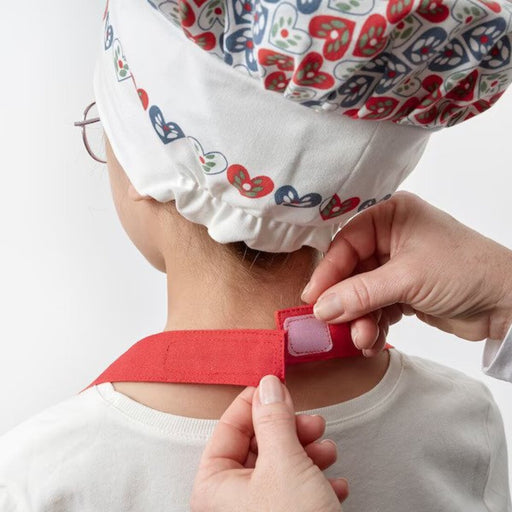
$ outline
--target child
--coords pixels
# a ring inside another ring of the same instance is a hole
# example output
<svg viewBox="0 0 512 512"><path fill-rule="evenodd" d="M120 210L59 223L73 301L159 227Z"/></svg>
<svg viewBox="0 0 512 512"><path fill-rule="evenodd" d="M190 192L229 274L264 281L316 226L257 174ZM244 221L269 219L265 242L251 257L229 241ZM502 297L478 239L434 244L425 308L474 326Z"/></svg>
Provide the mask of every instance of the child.
<svg viewBox="0 0 512 512"><path fill-rule="evenodd" d="M351 490L344 511L510 511L506 446L500 413L485 386L453 370L391 349L368 359L351 344L348 326L332 327L312 319L310 306L300 306L300 293L341 222L393 192L418 161L432 130L470 118L495 102L509 78L510 23L507 4L487 3L475 6L476 20L461 22L465 6L403 2L357 2L351 7L325 7L318 2L200 2L176 4L112 0L106 9L102 54L95 73L95 94L106 138L107 162L114 200L121 222L131 239L152 265L168 276L168 316L165 331L137 343L82 392L24 422L0 439L0 502L3 510L172 510L185 511L201 453L217 419L242 388L270 370L286 381L298 410L320 413L327 419L326 435L338 443L341 458L328 472L349 479Z"/></svg>

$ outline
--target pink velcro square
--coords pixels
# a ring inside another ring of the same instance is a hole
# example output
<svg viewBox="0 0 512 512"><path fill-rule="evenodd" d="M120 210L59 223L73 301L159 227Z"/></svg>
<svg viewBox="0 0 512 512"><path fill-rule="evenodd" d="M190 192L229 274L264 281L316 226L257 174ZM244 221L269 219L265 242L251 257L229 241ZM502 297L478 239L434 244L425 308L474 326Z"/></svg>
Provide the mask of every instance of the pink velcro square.
<svg viewBox="0 0 512 512"><path fill-rule="evenodd" d="M330 351L333 346L331 335L328 326L328 324L315 318L313 314L302 315L289 317L284 319L283 328L287 330L288 342L288 350L291 355L296 356L326 352Z"/></svg>

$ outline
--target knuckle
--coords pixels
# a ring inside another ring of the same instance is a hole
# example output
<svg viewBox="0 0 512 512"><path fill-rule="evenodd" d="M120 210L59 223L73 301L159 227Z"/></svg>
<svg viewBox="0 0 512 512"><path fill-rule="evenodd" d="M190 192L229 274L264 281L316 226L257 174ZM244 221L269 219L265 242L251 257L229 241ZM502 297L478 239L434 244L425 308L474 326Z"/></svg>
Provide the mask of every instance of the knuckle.
<svg viewBox="0 0 512 512"><path fill-rule="evenodd" d="M351 290L349 292L350 298L350 302L347 302L347 304L353 304L352 308L356 312L366 310L371 304L371 296L367 282L363 276L359 276L358 278L354 280Z"/></svg>
<svg viewBox="0 0 512 512"><path fill-rule="evenodd" d="M281 426L285 426L287 427L291 425L295 426L295 419L288 411L278 410L271 410L267 411L261 415L258 422L260 426L264 428L269 427L273 428Z"/></svg>

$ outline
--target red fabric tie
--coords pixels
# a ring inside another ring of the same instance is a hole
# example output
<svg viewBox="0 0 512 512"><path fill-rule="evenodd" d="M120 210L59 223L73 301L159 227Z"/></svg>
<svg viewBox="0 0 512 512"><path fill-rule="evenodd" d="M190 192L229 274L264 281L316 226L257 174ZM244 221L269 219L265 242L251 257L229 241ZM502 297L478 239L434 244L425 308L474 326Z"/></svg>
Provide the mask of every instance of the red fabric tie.
<svg viewBox="0 0 512 512"><path fill-rule="evenodd" d="M357 356L363 353L353 345L349 324L329 324L315 319L312 305L306 305L275 311L276 329L188 330L166 331L149 336L137 342L107 368L103 373L84 389L105 382L156 382L222 384L257 386L263 375L274 374L284 382L286 367L298 363ZM393 347L386 345L386 349Z"/></svg>

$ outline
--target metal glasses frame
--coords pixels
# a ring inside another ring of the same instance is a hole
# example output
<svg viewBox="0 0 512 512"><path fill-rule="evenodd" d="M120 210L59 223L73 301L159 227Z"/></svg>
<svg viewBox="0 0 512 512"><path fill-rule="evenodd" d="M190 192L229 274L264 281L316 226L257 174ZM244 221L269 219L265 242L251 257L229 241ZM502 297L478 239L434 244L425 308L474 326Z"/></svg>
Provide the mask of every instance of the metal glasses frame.
<svg viewBox="0 0 512 512"><path fill-rule="evenodd" d="M101 159L95 155L90 146L87 139L86 132L86 126L100 121L100 117L89 119L87 119L88 111L94 106L96 102L95 101L86 107L84 113L84 117L82 121L74 122L74 126L79 126L82 130L82 135L83 141L87 151L92 158L97 161L106 165L107 161Z"/></svg>

